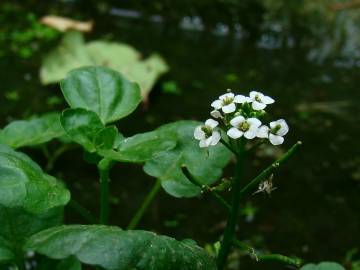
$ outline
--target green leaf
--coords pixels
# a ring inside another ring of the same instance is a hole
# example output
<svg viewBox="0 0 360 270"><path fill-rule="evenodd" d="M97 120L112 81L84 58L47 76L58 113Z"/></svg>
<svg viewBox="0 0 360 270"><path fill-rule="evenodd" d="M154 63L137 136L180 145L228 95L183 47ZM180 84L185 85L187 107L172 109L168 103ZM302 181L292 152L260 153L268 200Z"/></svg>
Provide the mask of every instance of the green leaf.
<svg viewBox="0 0 360 270"><path fill-rule="evenodd" d="M95 135L95 139L94 141L96 149L110 149L114 147L116 140L118 140L119 136L120 136L116 126L109 126L101 130Z"/></svg>
<svg viewBox="0 0 360 270"><path fill-rule="evenodd" d="M176 138L173 134L169 133L159 132L159 130L153 131L135 135L133 136L119 141L116 150L102 150L98 151L99 154L109 159L121 162L130 162L139 163L144 162L154 157L157 153L170 150L175 147L176 143Z"/></svg>
<svg viewBox="0 0 360 270"><path fill-rule="evenodd" d="M87 151L92 152L96 152L96 144L99 143L94 140L98 137L97 134L102 131L105 127L95 112L80 108L76 109L66 109L62 114L60 119L62 127L70 138L77 143L83 146Z"/></svg>
<svg viewBox="0 0 360 270"><path fill-rule="evenodd" d="M43 231L30 238L25 248L28 250L32 250L52 258L61 259L74 256L83 263L93 265L97 265L106 269L119 270L127 270L133 268L139 270L166 270L170 269L175 270L215 270L216 266L212 257L203 249L195 245L181 242L169 237L157 235L151 232L143 231L124 231L119 228L100 225L71 225L67 226L61 226Z"/></svg>
<svg viewBox="0 0 360 270"><path fill-rule="evenodd" d="M162 57L156 54L152 54L148 58L143 60L140 53L129 45L121 43L98 40L90 42L86 44L81 33L75 32L70 32L65 35L60 45L46 56L40 70L41 80L43 84L53 83L62 80L70 70L85 66L104 66L115 70L126 76L130 80L139 83L141 90L141 95L145 101L157 79L169 69L166 63Z"/></svg>
<svg viewBox="0 0 360 270"><path fill-rule="evenodd" d="M202 123L191 121L180 121L166 125L159 129L159 132L172 132L177 134L177 146L169 151L157 154L153 159L146 162L144 169L146 173L159 179L162 181L162 187L171 195L177 197L192 197L200 194L200 188L191 183L182 172L181 167L184 164L195 178L202 184L210 185L217 181L222 174L222 170L228 163L230 159L230 152L221 144L205 149L199 147L198 141L193 138L194 128Z"/></svg>
<svg viewBox="0 0 360 270"><path fill-rule="evenodd" d="M29 120L22 120L14 121L7 125L4 129L0 131L0 143L7 145L13 148L17 148L25 146L32 146L42 144L47 142L53 139L64 135L65 133L63 129L60 124L60 115L57 113L49 113L39 117L33 118Z"/></svg>
<svg viewBox="0 0 360 270"><path fill-rule="evenodd" d="M13 252L9 249L8 245L9 245L5 240L0 237L0 263L9 262L15 260L15 256L16 257Z"/></svg>
<svg viewBox="0 0 360 270"><path fill-rule="evenodd" d="M128 115L135 110L141 100L140 94L140 90L137 84L130 82L117 72L108 68L102 67L82 67L69 72L64 80L60 83L63 94L70 107L75 108L82 108L96 112L104 124L116 121Z"/></svg>
<svg viewBox="0 0 360 270"><path fill-rule="evenodd" d="M23 246L30 236L38 232L51 227L56 226L61 224L63 216L63 209L60 207L51 209L41 214L35 214L29 213L20 208L8 208L0 205L0 262L5 262L14 261L15 257L23 256Z"/></svg>
<svg viewBox="0 0 360 270"><path fill-rule="evenodd" d="M44 173L39 166L24 154L17 152L6 146L0 144L0 205L7 207L22 207L27 211L34 213L42 213L53 207L62 206L66 205L70 199L70 193L62 184L53 177Z"/></svg>
<svg viewBox="0 0 360 270"><path fill-rule="evenodd" d="M62 261L56 266L55 270L80 270L82 269L81 264L75 257L69 257Z"/></svg>
<svg viewBox="0 0 360 270"><path fill-rule="evenodd" d="M317 265L313 264L307 264L300 268L300 270L344 270L346 269L342 266L334 262L322 262Z"/></svg>

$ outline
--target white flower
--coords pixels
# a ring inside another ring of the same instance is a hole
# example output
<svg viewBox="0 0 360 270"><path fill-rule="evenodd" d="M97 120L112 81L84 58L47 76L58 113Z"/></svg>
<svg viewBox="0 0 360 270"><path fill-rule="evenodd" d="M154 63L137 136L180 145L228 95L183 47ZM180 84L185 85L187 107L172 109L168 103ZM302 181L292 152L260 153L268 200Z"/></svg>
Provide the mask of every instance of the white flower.
<svg viewBox="0 0 360 270"><path fill-rule="evenodd" d="M210 115L215 118L223 118L223 117L220 111L216 110L214 110L210 112Z"/></svg>
<svg viewBox="0 0 360 270"><path fill-rule="evenodd" d="M255 138L258 132L258 128L260 127L261 123L261 121L256 118L250 118L246 119L242 116L238 116L233 118L230 122L230 123L233 127L228 130L227 133L228 136L234 139L241 138L239 137L243 136L248 139L252 139Z"/></svg>
<svg viewBox="0 0 360 270"><path fill-rule="evenodd" d="M195 139L199 140L199 146L202 147L207 147L211 145L215 145L220 141L221 137L220 133L219 131L215 131L214 128L218 126L218 122L212 119L208 119L207 121L206 119L205 125L202 125L195 128L194 135Z"/></svg>
<svg viewBox="0 0 360 270"><path fill-rule="evenodd" d="M247 97L243 95L236 95L234 98L234 102L237 103L242 104L246 102L249 103L253 102L251 101L253 100L249 97Z"/></svg>
<svg viewBox="0 0 360 270"><path fill-rule="evenodd" d="M278 145L282 144L284 141L283 135L284 136L288 133L289 129L288 125L284 119L279 119L281 120L274 121L270 123L270 128L264 125L259 128L258 132L257 137L262 138L269 138L270 142L274 145Z"/></svg>
<svg viewBox="0 0 360 270"><path fill-rule="evenodd" d="M256 91L251 91L250 94L250 98L252 102L252 108L255 110L262 110L267 106L265 105L271 104L275 102L272 98L261 93Z"/></svg>
<svg viewBox="0 0 360 270"><path fill-rule="evenodd" d="M215 110L220 110L220 109L225 113L231 113L235 111L236 110L236 106L234 102L234 98L235 96L234 94L230 92L231 93L227 93L220 96L219 99L215 100L211 105Z"/></svg>

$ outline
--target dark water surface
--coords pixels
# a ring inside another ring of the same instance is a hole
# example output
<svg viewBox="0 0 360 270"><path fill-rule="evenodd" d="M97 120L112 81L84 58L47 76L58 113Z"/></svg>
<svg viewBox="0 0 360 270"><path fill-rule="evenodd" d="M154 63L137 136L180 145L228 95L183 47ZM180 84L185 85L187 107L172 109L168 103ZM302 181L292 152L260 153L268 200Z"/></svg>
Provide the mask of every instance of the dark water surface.
<svg viewBox="0 0 360 270"><path fill-rule="evenodd" d="M275 173L274 182L277 189L269 196L260 194L247 198L257 210L251 222L246 221L244 216L239 220L238 237L243 240L249 240L255 247L289 255L296 255L309 261L332 260L342 262L347 251L360 245L360 116L359 67L341 67L334 61L328 61L321 65L307 62L308 51L299 49L262 49L243 41L199 32L169 32L156 25L144 25L137 22L120 22L115 25L101 24L88 39L104 37L133 45L146 55L154 51L158 52L169 62L170 72L161 79L150 96L148 107L139 107L133 115L119 122L118 129L126 135L150 130L162 124L181 119L207 120L211 101L228 88L246 95L251 89L258 89L275 98L276 103L267 110L276 118L286 118L291 128L282 147L261 149L250 159L246 167L247 182L260 169L272 162L276 156L298 140L303 140L303 145L299 153ZM202 245L216 241L222 232L226 215L221 207L208 197L189 199L175 199L161 192L138 227L179 238L194 238ZM0 93L1 97L0 118L1 124L5 125L8 121L36 113L65 108L65 103L53 106L46 103L47 98L55 95L61 97L58 86L42 87L38 79L38 69L42 58L39 54L29 61L23 61L10 56L0 62ZM111 193L113 197L111 224L125 227L155 180L142 173L142 166L119 164L112 171ZM98 212L98 186L96 169L82 161L81 150L73 150L60 158L52 172L63 179L72 191L73 197L93 211ZM241 262L241 269L287 269L281 265L259 264L244 257ZM175 81L182 94L178 95L163 94L161 85L168 80ZM66 223L84 223L71 209L67 209ZM40 164L45 162L40 151L25 148ZM7 100L4 95L16 90L19 94L19 101ZM226 174L231 176L231 167Z"/></svg>

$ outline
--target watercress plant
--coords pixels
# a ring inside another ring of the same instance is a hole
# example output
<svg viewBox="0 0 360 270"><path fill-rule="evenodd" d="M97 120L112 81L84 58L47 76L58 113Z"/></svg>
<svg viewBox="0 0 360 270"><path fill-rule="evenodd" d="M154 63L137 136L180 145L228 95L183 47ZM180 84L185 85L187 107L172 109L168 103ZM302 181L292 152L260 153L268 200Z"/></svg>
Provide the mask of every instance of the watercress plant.
<svg viewBox="0 0 360 270"><path fill-rule="evenodd" d="M302 260L278 254L262 254L237 239L235 230L238 219L241 199L257 190L271 193L272 183L269 175L295 153L301 143L297 142L281 157L248 183L243 180L244 160L260 144L269 142L274 145L282 144L289 128L285 120L272 121L268 126L261 123L267 116L264 110L267 105L274 103L273 99L255 91L251 92L249 97L227 93L211 104L214 109L210 114L216 119L208 119L204 124L194 121L180 121L164 125L155 130L125 138L114 123L130 114L139 106L141 99L139 86L109 68L92 66L79 68L72 71L59 84L69 107L61 113L53 113L29 120L13 122L0 131L0 172L0 265L7 265L8 269L44 269L52 267L59 269L81 269L81 264L93 265L96 269L183 270L200 270L225 269L228 255L232 247L246 250L254 259L262 261L271 260L299 267ZM175 197L192 197L210 193L228 213L227 225L217 253L211 254L191 240L178 241L171 237L158 235L150 231L135 230L143 215L161 187L169 194ZM87 153L88 159L97 166L100 186L99 202L100 206L100 217L96 218L73 199L63 182L47 174L26 155L13 149L28 146L39 146L46 150L46 143L56 138L63 144L53 155L45 151L51 160L50 169L57 157L63 153L68 145L78 145ZM144 172L157 179L152 189L130 222L126 230L108 224L110 212L109 195L109 177L111 169L116 162L127 162L143 164ZM69 202L90 222L86 225L62 225L63 209ZM235 177L228 181L219 181L232 156L235 160ZM45 260L42 256L30 265L28 255L34 252L55 260ZM232 191L232 201L228 202L222 196L222 192Z"/></svg>

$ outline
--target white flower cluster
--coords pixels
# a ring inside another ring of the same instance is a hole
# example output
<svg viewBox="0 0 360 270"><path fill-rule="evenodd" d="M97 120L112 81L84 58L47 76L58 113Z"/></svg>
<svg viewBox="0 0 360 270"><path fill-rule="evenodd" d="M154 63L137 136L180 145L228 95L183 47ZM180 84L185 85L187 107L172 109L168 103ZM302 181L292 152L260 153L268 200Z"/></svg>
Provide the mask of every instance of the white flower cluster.
<svg viewBox="0 0 360 270"><path fill-rule="evenodd" d="M265 138L269 139L270 143L274 145L278 145L282 144L284 140L283 136L287 134L289 128L285 120L281 119L276 121L270 122L269 126L263 125L259 118L265 113L264 110L266 106L275 102L272 98L256 91L251 91L249 95L250 96L236 95L228 90L229 92L220 96L220 97L211 104L214 110L210 113L213 118L219 119L222 123L222 127L225 129L228 136L233 139L237 139L243 136L247 139L261 138ZM199 140L200 147L206 147L217 144L221 138L221 134L219 130L219 122L212 119L207 119L205 125L197 126L194 132L195 139Z"/></svg>

